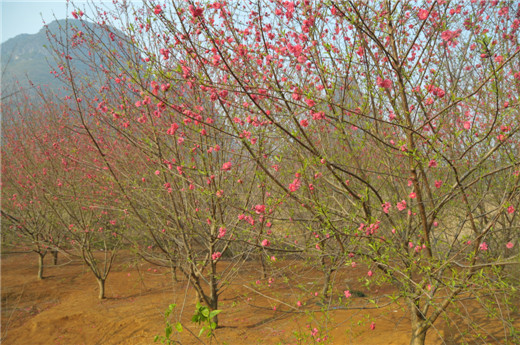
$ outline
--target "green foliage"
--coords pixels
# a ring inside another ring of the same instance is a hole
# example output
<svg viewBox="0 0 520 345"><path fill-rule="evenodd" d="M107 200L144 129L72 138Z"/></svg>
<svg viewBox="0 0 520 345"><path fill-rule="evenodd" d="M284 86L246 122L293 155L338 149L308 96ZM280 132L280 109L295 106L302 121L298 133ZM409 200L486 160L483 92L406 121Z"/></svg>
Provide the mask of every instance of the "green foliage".
<svg viewBox="0 0 520 345"><path fill-rule="evenodd" d="M154 342L158 342L159 341L163 344L172 344L179 343L171 338L174 329L173 328L174 326L178 333L182 332L183 328L180 322L176 322L173 326L170 322L169 318L176 306L176 304L170 304L164 315L165 323L165 336L157 335L154 338Z"/></svg>
<svg viewBox="0 0 520 345"><path fill-rule="evenodd" d="M192 317L192 321L198 323L200 326L202 323L202 327L199 333L200 337L205 331L207 336L208 337L212 337L213 333L217 326L213 319L222 311L220 310L214 310L212 311L206 306L201 305L199 301L196 306L196 310L195 313Z"/></svg>

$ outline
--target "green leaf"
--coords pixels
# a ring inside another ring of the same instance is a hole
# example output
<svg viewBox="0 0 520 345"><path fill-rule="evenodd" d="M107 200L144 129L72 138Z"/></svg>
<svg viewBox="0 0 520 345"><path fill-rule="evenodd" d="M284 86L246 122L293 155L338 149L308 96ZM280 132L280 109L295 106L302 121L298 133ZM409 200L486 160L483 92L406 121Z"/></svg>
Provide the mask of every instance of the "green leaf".
<svg viewBox="0 0 520 345"><path fill-rule="evenodd" d="M201 310L201 314L205 317L208 318L210 314L210 312L208 308L204 308Z"/></svg>
<svg viewBox="0 0 520 345"><path fill-rule="evenodd" d="M157 342L159 340L159 336L157 334L154 338L154 342Z"/></svg>
<svg viewBox="0 0 520 345"><path fill-rule="evenodd" d="M214 310L210 312L209 317L211 319L217 315L222 311L220 310Z"/></svg>
<svg viewBox="0 0 520 345"><path fill-rule="evenodd" d="M175 325L175 327L178 332L182 332L183 330L183 328L180 322L177 322Z"/></svg>

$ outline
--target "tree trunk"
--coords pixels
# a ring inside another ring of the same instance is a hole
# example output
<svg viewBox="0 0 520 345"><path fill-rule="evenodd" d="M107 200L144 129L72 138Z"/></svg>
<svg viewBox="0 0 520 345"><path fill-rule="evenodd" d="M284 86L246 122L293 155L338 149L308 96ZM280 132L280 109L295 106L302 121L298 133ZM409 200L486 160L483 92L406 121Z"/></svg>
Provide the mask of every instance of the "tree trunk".
<svg viewBox="0 0 520 345"><path fill-rule="evenodd" d="M210 280L210 289L211 287L210 295L210 299L211 303L210 307L211 311L217 310L218 308L218 297L219 299L218 290L218 280L216 276L217 274L216 264L212 262L212 274ZM211 322L215 323L216 327L218 327L218 315L217 315L212 318Z"/></svg>
<svg viewBox="0 0 520 345"><path fill-rule="evenodd" d="M426 335L427 334L426 329L420 327L416 329L413 329L412 333L412 337L410 343L410 345L425 345L425 341Z"/></svg>
<svg viewBox="0 0 520 345"><path fill-rule="evenodd" d="M105 297L105 280L103 279L97 278L98 283L99 287L99 293L98 298L100 299L104 299Z"/></svg>
<svg viewBox="0 0 520 345"><path fill-rule="evenodd" d="M411 315L412 336L411 338L410 345L425 345L425 340L428 328L429 328L426 323L426 319L422 313L419 307L419 303L416 299L416 301L410 301Z"/></svg>
<svg viewBox="0 0 520 345"><path fill-rule="evenodd" d="M330 283L331 276L335 269L334 268L330 268L325 270L325 280L323 284L321 297L323 298L321 299L326 299L329 297L328 294Z"/></svg>
<svg viewBox="0 0 520 345"><path fill-rule="evenodd" d="M56 265L58 264L58 250L54 250L53 253L53 264Z"/></svg>
<svg viewBox="0 0 520 345"><path fill-rule="evenodd" d="M262 279L266 279L267 277L267 272L266 265L264 257L260 251L260 259L262 271Z"/></svg>
<svg viewBox="0 0 520 345"><path fill-rule="evenodd" d="M218 296L216 296L214 300L213 299L210 307L211 311L219 309L218 308ZM211 322L213 322L216 324L216 328L218 328L219 324L218 318L218 314L211 319Z"/></svg>
<svg viewBox="0 0 520 345"><path fill-rule="evenodd" d="M174 282L177 282L175 283L179 282L177 275L177 264L175 263L172 268L173 268L173 274Z"/></svg>
<svg viewBox="0 0 520 345"><path fill-rule="evenodd" d="M45 254L41 253L38 253L39 256L38 261L38 280L42 280L43 279L44 263L44 258Z"/></svg>

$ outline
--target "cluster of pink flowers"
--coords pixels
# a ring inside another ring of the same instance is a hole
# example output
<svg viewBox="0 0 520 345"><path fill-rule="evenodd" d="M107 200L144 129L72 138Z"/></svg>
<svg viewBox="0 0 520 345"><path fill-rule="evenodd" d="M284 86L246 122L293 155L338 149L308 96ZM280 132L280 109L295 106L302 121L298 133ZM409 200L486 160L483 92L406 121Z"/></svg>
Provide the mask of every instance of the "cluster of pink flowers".
<svg viewBox="0 0 520 345"><path fill-rule="evenodd" d="M222 238L226 235L227 229L224 227L220 227L219 229L219 233L217 237L217 238L221 239Z"/></svg>
<svg viewBox="0 0 520 345"><path fill-rule="evenodd" d="M445 96L445 92L442 88L429 84L431 85L426 85L425 87L427 91L428 92L439 98L443 98Z"/></svg>
<svg viewBox="0 0 520 345"><path fill-rule="evenodd" d="M212 255L212 260L214 261L218 259L222 256L221 252L214 252Z"/></svg>
<svg viewBox="0 0 520 345"><path fill-rule="evenodd" d="M298 177L293 180L293 181L289 186L289 190L292 192L296 192L301 186L301 182L299 178Z"/></svg>
<svg viewBox="0 0 520 345"><path fill-rule="evenodd" d="M254 207L254 209L257 214L261 214L265 213L266 207L266 206L262 204L262 205L259 204Z"/></svg>
<svg viewBox="0 0 520 345"><path fill-rule="evenodd" d="M454 31L448 30L447 30L441 33L441 37L445 42L447 46L456 46L458 42L456 40L460 35L462 31L463 30L459 29Z"/></svg>
<svg viewBox="0 0 520 345"><path fill-rule="evenodd" d="M407 204L405 200L400 201L402 202L398 202L396 206L399 211L402 211L406 209L407 208Z"/></svg>
<svg viewBox="0 0 520 345"><path fill-rule="evenodd" d="M389 202L384 202L386 203L382 204L383 212L387 214L388 214L391 207L391 203Z"/></svg>
<svg viewBox="0 0 520 345"><path fill-rule="evenodd" d="M232 164L232 163L228 161L229 162L225 162L223 165L221 170L223 171L227 171L231 170Z"/></svg>
<svg viewBox="0 0 520 345"><path fill-rule="evenodd" d="M381 77L377 77L376 82L376 84L380 87L387 89L391 89L392 85L392 81L389 79L382 79Z"/></svg>

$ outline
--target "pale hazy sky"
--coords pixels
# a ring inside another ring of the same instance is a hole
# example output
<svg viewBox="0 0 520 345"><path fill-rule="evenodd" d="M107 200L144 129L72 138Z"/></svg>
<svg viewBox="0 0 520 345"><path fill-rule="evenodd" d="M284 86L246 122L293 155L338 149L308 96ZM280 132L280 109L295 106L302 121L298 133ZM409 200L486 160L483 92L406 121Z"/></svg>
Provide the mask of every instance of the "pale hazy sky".
<svg viewBox="0 0 520 345"><path fill-rule="evenodd" d="M34 1L28 2L21 0L1 0L1 43L9 39L23 33L35 34L43 27L42 16L48 24L54 20L53 12L59 20L66 17L66 1Z"/></svg>
<svg viewBox="0 0 520 345"><path fill-rule="evenodd" d="M47 24L56 19L63 19L72 12L73 8L70 4L67 11L67 0L34 0L30 1L20 0L0 0L0 10L1 22L0 41L2 43L11 38L23 33L33 34L38 32L43 26L42 17ZM112 0L95 0L94 2L98 4L101 3L110 7ZM75 0L73 3L82 9L86 2L85 0Z"/></svg>

